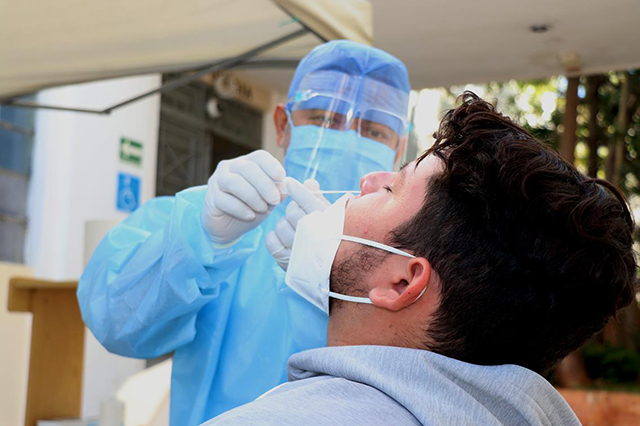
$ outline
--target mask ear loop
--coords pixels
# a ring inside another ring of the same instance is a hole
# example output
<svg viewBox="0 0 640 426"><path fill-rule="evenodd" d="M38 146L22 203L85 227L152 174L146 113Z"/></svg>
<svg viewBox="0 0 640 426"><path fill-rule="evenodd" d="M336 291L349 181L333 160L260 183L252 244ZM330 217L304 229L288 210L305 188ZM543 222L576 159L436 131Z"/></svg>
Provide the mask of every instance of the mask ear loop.
<svg viewBox="0 0 640 426"><path fill-rule="evenodd" d="M318 165L316 162L315 169L313 166L315 158L317 154L318 148L318 141L316 141L316 145L314 147L312 154L307 163L305 174L305 180L310 178L315 179L318 167ZM291 113L288 104L285 110L288 120L289 125L292 133L294 128L298 126L294 124ZM321 132L319 139L321 141L322 134Z"/></svg>
<svg viewBox="0 0 640 426"><path fill-rule="evenodd" d="M373 302L368 298L364 297L360 297L345 295L329 291L329 296L338 299L351 302L358 303L373 304Z"/></svg>
<svg viewBox="0 0 640 426"><path fill-rule="evenodd" d="M415 258L415 256L393 247L380 243L373 241L352 236L344 235L340 235L339 239L353 242L365 245L376 248L409 258Z"/></svg>
<svg viewBox="0 0 640 426"><path fill-rule="evenodd" d="M336 237L336 239L353 242L365 245L387 251L391 253L410 258L415 258L415 256L393 247L373 241L352 236L342 235L340 237ZM346 301L358 303L373 304L373 303L369 298L345 295L329 291L329 296L338 299ZM427 286L425 286L413 303L420 299L427 289Z"/></svg>
<svg viewBox="0 0 640 426"><path fill-rule="evenodd" d="M329 291L329 296L333 298L355 303L374 304L369 298L365 297L361 297L345 295ZM427 287L425 286L422 291L419 295L412 303L412 304L418 301L426 291Z"/></svg>

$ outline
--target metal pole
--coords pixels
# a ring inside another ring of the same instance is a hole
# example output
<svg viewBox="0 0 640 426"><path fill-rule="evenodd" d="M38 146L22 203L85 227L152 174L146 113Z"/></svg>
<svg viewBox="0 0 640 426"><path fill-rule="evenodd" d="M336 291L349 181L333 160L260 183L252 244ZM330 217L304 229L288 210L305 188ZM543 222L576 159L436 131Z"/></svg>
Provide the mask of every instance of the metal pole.
<svg viewBox="0 0 640 426"><path fill-rule="evenodd" d="M253 68L269 69L273 68L278 69L287 69L285 68L295 69L299 63L299 60L283 59L266 59L262 60L254 60L243 63L236 66L235 69L255 69Z"/></svg>
<svg viewBox="0 0 640 426"><path fill-rule="evenodd" d="M29 101L12 100L2 104L9 107L15 107L45 109L64 111L78 112L100 114L106 114L103 110L78 108L55 106L54 105L38 104L37 102Z"/></svg>
<svg viewBox="0 0 640 426"><path fill-rule="evenodd" d="M203 76L219 70L231 68L239 64L243 63L256 56L264 52L305 34L309 31L305 27L294 32L279 38L232 58L216 62L201 68L194 73L167 83L158 88L117 104L104 110L104 113L109 113L113 110L131 103L151 95L182 87Z"/></svg>
<svg viewBox="0 0 640 426"><path fill-rule="evenodd" d="M283 6L279 4L274 2L274 4L278 7L285 13L291 17L296 22L308 31L315 35L316 37L325 43L329 41L330 40L326 38L308 26L296 16L291 12L288 10Z"/></svg>

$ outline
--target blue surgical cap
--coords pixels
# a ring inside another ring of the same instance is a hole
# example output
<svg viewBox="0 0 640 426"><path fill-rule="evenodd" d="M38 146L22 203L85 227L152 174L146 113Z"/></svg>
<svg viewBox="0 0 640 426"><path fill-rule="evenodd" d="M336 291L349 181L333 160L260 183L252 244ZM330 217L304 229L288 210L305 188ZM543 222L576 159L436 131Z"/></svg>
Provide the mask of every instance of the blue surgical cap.
<svg viewBox="0 0 640 426"><path fill-rule="evenodd" d="M366 77L396 88L408 94L410 90L407 69L401 61L393 56L379 49L354 42L345 40L329 41L316 47L306 56L300 62L296 70L289 89L288 95L289 99L294 98L299 89L301 81L307 74L318 71L334 71L359 77Z"/></svg>

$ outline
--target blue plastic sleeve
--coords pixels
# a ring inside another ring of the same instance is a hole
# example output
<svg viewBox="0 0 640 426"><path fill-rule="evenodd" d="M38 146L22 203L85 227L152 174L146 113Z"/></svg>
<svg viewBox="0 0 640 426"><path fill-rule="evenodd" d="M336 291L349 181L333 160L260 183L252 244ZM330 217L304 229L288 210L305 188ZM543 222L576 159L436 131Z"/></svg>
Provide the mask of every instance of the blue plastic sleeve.
<svg viewBox="0 0 640 426"><path fill-rule="evenodd" d="M186 189L173 197L161 197L150 200L110 231L99 244L80 279L77 294L83 318L96 337L109 351L126 356L142 358L155 357L169 352L192 341L195 334L195 323L198 312L206 304L218 296L227 279L256 249L264 231L259 227L247 233L233 246L223 249L213 247L201 225L200 212L206 190L205 186Z"/></svg>

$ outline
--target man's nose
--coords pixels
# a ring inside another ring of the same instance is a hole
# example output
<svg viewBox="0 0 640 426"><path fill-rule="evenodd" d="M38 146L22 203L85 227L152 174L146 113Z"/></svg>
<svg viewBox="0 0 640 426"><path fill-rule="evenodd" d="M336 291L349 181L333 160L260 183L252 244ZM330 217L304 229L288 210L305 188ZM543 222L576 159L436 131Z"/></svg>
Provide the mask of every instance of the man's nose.
<svg viewBox="0 0 640 426"><path fill-rule="evenodd" d="M372 172L362 177L360 181L361 195L366 195L370 193L377 192L386 185L391 185L393 182L397 173L393 172Z"/></svg>

